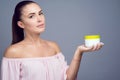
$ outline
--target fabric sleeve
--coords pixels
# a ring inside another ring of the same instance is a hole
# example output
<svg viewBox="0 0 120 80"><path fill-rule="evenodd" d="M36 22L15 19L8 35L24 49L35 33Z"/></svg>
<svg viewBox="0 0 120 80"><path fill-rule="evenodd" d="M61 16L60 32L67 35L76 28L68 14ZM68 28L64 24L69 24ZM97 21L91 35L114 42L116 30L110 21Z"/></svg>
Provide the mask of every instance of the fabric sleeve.
<svg viewBox="0 0 120 80"><path fill-rule="evenodd" d="M67 79L67 75L66 72L69 67L69 64L68 66L66 59L65 61L65 57L62 53L59 57L60 62L61 60L62 67L61 68L62 72L61 72L63 75L62 80L66 80Z"/></svg>
<svg viewBox="0 0 120 80"><path fill-rule="evenodd" d="M1 80L21 80L19 79L20 77L20 62L13 59L2 58L4 59L2 59L1 70Z"/></svg>

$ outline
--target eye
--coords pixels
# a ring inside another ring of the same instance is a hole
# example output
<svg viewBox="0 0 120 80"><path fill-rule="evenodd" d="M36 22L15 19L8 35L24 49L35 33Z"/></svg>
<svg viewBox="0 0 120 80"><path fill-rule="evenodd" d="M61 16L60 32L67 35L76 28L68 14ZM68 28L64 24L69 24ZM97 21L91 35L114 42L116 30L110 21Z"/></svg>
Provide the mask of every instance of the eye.
<svg viewBox="0 0 120 80"><path fill-rule="evenodd" d="M33 15L32 15L30 16L29 17L29 18L33 18Z"/></svg>
<svg viewBox="0 0 120 80"><path fill-rule="evenodd" d="M43 13L44 12L40 12L39 15L42 15Z"/></svg>

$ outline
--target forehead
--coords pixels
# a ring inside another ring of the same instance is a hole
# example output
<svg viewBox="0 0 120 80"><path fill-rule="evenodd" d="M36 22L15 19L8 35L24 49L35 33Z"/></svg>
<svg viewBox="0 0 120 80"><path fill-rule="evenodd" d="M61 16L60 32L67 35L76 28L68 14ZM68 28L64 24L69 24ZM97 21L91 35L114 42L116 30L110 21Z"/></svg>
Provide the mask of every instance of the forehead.
<svg viewBox="0 0 120 80"><path fill-rule="evenodd" d="M22 12L22 14L26 15L30 13L33 13L38 12L42 10L38 4L34 3L31 3L23 7Z"/></svg>

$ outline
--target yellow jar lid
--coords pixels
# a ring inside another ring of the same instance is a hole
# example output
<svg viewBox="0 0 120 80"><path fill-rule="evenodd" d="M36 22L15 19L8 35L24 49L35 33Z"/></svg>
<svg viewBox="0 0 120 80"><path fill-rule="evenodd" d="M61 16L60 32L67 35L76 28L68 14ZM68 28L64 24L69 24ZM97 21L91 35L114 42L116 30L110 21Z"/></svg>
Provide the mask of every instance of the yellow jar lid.
<svg viewBox="0 0 120 80"><path fill-rule="evenodd" d="M100 35L87 35L83 37L85 38L83 39L100 39Z"/></svg>

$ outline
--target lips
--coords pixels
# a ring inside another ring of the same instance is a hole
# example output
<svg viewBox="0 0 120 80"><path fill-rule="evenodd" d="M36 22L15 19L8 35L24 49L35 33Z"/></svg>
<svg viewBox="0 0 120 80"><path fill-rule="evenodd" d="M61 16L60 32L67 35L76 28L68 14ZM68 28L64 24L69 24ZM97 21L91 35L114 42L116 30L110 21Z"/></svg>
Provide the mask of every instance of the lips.
<svg viewBox="0 0 120 80"><path fill-rule="evenodd" d="M43 25L45 24L41 24L36 27L42 28L46 27Z"/></svg>

